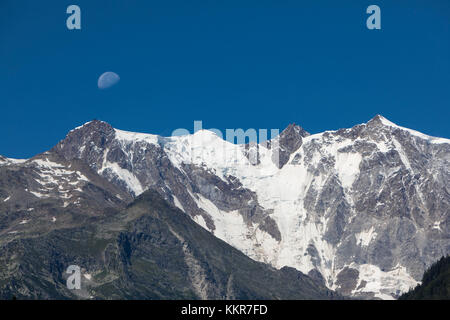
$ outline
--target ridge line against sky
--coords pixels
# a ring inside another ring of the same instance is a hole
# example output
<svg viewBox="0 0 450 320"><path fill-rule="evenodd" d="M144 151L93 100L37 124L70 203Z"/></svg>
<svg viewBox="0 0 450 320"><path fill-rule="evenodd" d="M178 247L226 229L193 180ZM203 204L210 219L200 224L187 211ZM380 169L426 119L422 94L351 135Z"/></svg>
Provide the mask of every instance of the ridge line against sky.
<svg viewBox="0 0 450 320"><path fill-rule="evenodd" d="M0 104L2 111L0 122L0 154L12 158L28 158L52 147L71 129L92 119L101 119L122 130L168 135L175 129L184 127L190 131L194 120L202 120L204 128L283 129L290 123L295 122L311 133L347 128L366 122L376 114L381 114L398 125L435 137L450 138L450 0L424 0L374 1L381 8L382 30L366 29L366 1L345 0L339 1L324 0L319 2L230 0L222 3L212 3L198 0L136 1L77 0L82 16L82 30L66 29L66 8L70 3L62 1L3 0L0 5ZM98 90L97 78L106 71L116 72L121 78L119 84L105 90Z"/></svg>
<svg viewBox="0 0 450 320"><path fill-rule="evenodd" d="M388 119L381 115L377 115L369 120L363 123L354 124L352 127L346 128L341 128L333 130L326 130L319 132L310 132L306 130L311 136L328 132L333 132L337 131L341 129L350 129L356 126L368 124L367 123L372 120L377 116L380 116L392 124L393 127L396 127L409 132L413 135L419 136L423 135L422 139L426 139L428 138L440 140L449 140L444 143L450 143L450 138L444 137L430 136L425 133L418 131L413 128L409 128L393 123ZM75 130L79 129L93 121L99 121L111 125L107 122L100 119L93 119L82 124L67 131L65 135L57 141L54 145L63 140L71 132ZM164 138L171 137L169 136L164 136L150 132L140 132L130 131L119 128L112 126L113 129L128 133L134 134L153 135L158 136ZM21 159L28 159L41 153L48 151L49 150L43 150L36 154L31 157L25 158ZM20 158L8 157L0 153L0 156L5 156L11 159L18 159ZM279 130L280 133L288 127ZM276 137L272 137L268 135L269 140ZM208 130L211 128L203 128L203 130ZM193 129L190 133L191 134L195 133ZM221 139L226 140L225 136ZM293 124L300 125L304 129L300 124L292 123ZM234 129L239 129L238 127ZM443 143L442 141L438 143Z"/></svg>
<svg viewBox="0 0 450 320"><path fill-rule="evenodd" d="M337 131L341 129L350 129L356 126L364 125L378 117L381 117L381 120L384 121L384 125L395 127L405 130L410 131L415 131L423 135L433 138L440 138L450 140L446 137L432 136L427 134L416 130L413 128L408 128L393 122L388 119L380 114L378 114L373 117L365 122L353 124L351 127L334 129L329 129L318 132L310 132L306 129L305 131L312 135L328 132ZM94 121L99 121L111 125L114 129L132 133L138 133L151 135L155 135L163 137L169 137L172 135L163 135L151 132L139 132L127 130L119 127L115 127L106 121L99 119L93 119L77 126L68 131L69 132L80 128ZM291 125L297 125L304 129L305 129L301 124L292 122L284 128L280 128L279 131L280 133L286 129ZM180 128L187 130L190 134L194 133L195 129L195 124L190 128ZM247 129L255 129L253 128L228 128L232 130L243 129L244 131ZM202 127L200 130L210 130L215 128Z"/></svg>

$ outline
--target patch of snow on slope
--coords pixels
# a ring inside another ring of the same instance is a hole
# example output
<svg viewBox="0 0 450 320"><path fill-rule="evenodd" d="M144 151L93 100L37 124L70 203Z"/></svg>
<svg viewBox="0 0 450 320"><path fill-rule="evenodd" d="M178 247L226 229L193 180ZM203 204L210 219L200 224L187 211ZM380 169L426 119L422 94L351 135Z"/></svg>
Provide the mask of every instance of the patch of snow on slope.
<svg viewBox="0 0 450 320"><path fill-rule="evenodd" d="M338 153L336 159L336 163L335 167L339 175L339 178L344 188L351 188L351 187L359 174L359 166L361 162L362 158L361 154L357 153Z"/></svg>
<svg viewBox="0 0 450 320"><path fill-rule="evenodd" d="M374 229L373 225L370 229L363 231L357 234L355 234L356 240L358 245L363 246L368 246L370 242L376 238L377 234L374 230Z"/></svg>
<svg viewBox="0 0 450 320"><path fill-rule="evenodd" d="M41 198L47 198L51 196L50 192L57 190L61 197L67 199L71 197L66 193L70 192L66 188L69 186L77 186L84 182L89 182L89 179L80 172L67 169L64 165L51 161L47 158L43 159L35 159L28 164L35 169L35 173L39 176L35 179L41 186L39 190L29 191L35 196ZM82 192L80 188L77 188L80 192Z"/></svg>
<svg viewBox="0 0 450 320"><path fill-rule="evenodd" d="M80 126L78 126L73 129L69 131L69 134L80 129L84 127L94 121L89 121Z"/></svg>
<svg viewBox="0 0 450 320"><path fill-rule="evenodd" d="M27 161L27 159L21 159L7 158L0 155L0 165L8 165L21 164Z"/></svg>
<svg viewBox="0 0 450 320"><path fill-rule="evenodd" d="M19 159L7 158L7 161L11 164L21 164L25 163L28 159Z"/></svg>
<svg viewBox="0 0 450 320"><path fill-rule="evenodd" d="M440 227L440 225L441 221L436 221L433 226L432 229L436 229L440 231L442 231Z"/></svg>
<svg viewBox="0 0 450 320"><path fill-rule="evenodd" d="M273 250L278 250L277 243L270 235L263 231L256 229L252 226L247 226L241 214L236 211L232 211L228 212L220 210L209 200L199 194L195 194L198 196L197 205L204 210L209 213L214 222L216 228L213 233L217 237L243 252L243 253L256 260L268 263L272 263L275 261L269 261L268 258L273 254ZM202 217L197 216L193 219L208 230L207 226ZM256 247L260 249L257 250L253 249Z"/></svg>
<svg viewBox="0 0 450 320"><path fill-rule="evenodd" d="M374 292L376 297L385 300L393 300L392 292L399 294L406 292L411 288L415 287L419 283L409 275L404 267L398 265L393 270L385 272L378 267L370 264L357 265L353 263L349 267L359 270L359 279L356 287L357 289L352 292L353 294ZM363 286L361 284L363 280L367 283Z"/></svg>
<svg viewBox="0 0 450 320"><path fill-rule="evenodd" d="M136 196L141 194L144 190L140 182L136 177L136 176L126 169L120 168L119 164L106 161L105 166L102 168L100 173L104 173L106 171L107 174L112 174L124 182L127 186Z"/></svg>
<svg viewBox="0 0 450 320"><path fill-rule="evenodd" d="M48 197L48 195L33 191L29 191L29 193L33 194L34 196L40 198L44 198Z"/></svg>
<svg viewBox="0 0 450 320"><path fill-rule="evenodd" d="M194 217L193 220L202 227L207 230L208 230L208 228L204 219L201 215L198 215Z"/></svg>
<svg viewBox="0 0 450 320"><path fill-rule="evenodd" d="M39 174L44 180L48 180L48 182L54 183L58 182L54 178L55 175L57 177L74 175L77 179L82 181L89 182L89 179L80 172L66 169L65 166L51 161L46 158L45 160L39 159L33 160L32 163L37 165L41 170Z"/></svg>
<svg viewBox="0 0 450 320"><path fill-rule="evenodd" d="M400 143L394 137L393 142L402 162L405 166L407 169L412 171L412 168L407 156L404 151Z"/></svg>
<svg viewBox="0 0 450 320"><path fill-rule="evenodd" d="M184 208L176 196L173 196L174 200L174 205L178 208L184 212L185 212Z"/></svg>
<svg viewBox="0 0 450 320"><path fill-rule="evenodd" d="M210 214L216 226L216 230L213 232L215 236L225 241L235 247L242 247L242 245L248 244L247 238L248 230L245 226L245 223L242 216L237 211L225 212L220 210L208 199L207 199L200 194L196 194L198 197L197 205ZM246 254L251 253L251 246L247 246Z"/></svg>

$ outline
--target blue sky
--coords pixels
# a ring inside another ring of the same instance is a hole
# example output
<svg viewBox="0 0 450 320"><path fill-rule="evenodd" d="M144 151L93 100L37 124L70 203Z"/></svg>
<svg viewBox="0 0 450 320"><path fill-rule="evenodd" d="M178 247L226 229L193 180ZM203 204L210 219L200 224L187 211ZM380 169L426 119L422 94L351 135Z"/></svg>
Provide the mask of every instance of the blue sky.
<svg viewBox="0 0 450 320"><path fill-rule="evenodd" d="M202 120L205 128L284 128L293 121L312 133L351 126L367 121L378 113L396 123L432 135L450 138L450 0L424 0L368 1L346 0L273 1L227 0L220 1L172 0L156 1L94 0L0 0L0 155L20 158L29 157L51 148L71 129L94 118L104 120L121 129L168 135L176 128L193 129L193 120ZM69 31L66 27L66 8L71 4L80 5L82 12L82 31ZM371 3L381 7L382 30L366 29L366 9ZM104 71L114 71L122 77L119 84L107 90L97 89L97 79Z"/></svg>

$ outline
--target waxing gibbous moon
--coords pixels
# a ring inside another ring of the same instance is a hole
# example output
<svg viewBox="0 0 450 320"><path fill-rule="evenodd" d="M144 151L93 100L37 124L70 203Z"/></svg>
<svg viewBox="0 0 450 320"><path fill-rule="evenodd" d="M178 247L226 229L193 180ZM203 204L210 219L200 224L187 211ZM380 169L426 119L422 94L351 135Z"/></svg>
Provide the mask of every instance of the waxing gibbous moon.
<svg viewBox="0 0 450 320"><path fill-rule="evenodd" d="M113 72L104 72L98 79L98 88L101 89L106 89L111 87L115 85L120 81L120 76Z"/></svg>

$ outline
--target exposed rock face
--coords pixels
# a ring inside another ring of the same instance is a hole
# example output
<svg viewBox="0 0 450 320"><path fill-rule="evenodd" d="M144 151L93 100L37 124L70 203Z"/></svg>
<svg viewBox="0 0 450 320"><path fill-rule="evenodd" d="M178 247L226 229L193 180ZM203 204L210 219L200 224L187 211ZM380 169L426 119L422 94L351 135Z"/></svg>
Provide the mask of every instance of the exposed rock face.
<svg viewBox="0 0 450 320"><path fill-rule="evenodd" d="M426 267L450 251L450 169L450 140L433 138L411 130L399 127L379 115L366 123L350 128L310 135L299 126L291 125L267 145L247 146L228 143L211 132L204 130L191 135L178 137L164 137L120 131L101 121L93 121L73 130L50 152L68 162L77 161L84 164L131 198L151 188L186 213L201 226L254 259L269 263L278 268L288 266L310 274L330 287L351 296L390 299L407 290L419 281ZM249 160L249 147L257 148L257 163Z"/></svg>
<svg viewBox="0 0 450 320"><path fill-rule="evenodd" d="M274 156L278 157L278 159L273 159L277 163L278 161L278 167L281 168L288 162L291 154L299 149L302 144L303 138L311 135L299 126L294 124L290 124L276 139L279 147L279 154Z"/></svg>

